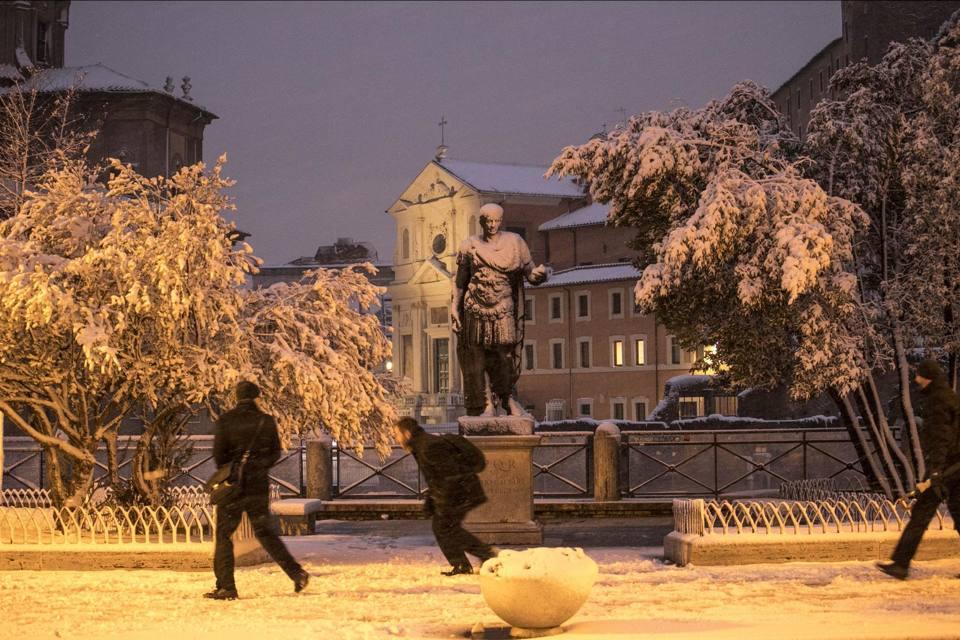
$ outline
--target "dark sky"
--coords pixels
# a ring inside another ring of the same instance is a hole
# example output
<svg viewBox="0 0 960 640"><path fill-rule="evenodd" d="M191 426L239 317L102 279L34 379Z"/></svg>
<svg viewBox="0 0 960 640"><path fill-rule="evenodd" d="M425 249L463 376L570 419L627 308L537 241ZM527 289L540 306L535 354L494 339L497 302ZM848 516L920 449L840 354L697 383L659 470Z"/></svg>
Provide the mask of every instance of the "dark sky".
<svg viewBox="0 0 960 640"><path fill-rule="evenodd" d="M68 66L100 62L159 87L167 76L191 75L195 100L221 117L205 130L205 158L209 163L226 150L240 228L250 232L255 252L270 264L283 263L343 236L374 242L384 260L391 260L395 230L385 210L432 157L439 140L438 120L445 114L450 158L546 165L565 145L581 143L605 124L620 119L620 107L632 113L686 104L695 107L724 94L738 80L751 79L774 89L840 32L840 2L436 3L74 2L71 7L66 53Z"/></svg>

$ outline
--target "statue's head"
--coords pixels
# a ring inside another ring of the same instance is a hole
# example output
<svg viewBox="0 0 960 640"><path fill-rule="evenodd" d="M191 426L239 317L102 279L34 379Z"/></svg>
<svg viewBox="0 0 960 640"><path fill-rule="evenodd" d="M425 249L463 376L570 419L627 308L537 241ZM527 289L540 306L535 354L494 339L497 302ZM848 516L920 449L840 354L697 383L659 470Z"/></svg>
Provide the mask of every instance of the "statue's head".
<svg viewBox="0 0 960 640"><path fill-rule="evenodd" d="M495 203L489 203L482 206L480 209L479 223L485 234L489 236L498 233L502 226L503 218L503 208Z"/></svg>

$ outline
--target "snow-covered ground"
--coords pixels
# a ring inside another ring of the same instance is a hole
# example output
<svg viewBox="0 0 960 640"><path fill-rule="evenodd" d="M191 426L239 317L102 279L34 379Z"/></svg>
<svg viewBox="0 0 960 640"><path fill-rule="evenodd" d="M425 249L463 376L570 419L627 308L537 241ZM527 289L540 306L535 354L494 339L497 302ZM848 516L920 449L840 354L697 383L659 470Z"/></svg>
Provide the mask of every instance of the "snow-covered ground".
<svg viewBox="0 0 960 640"><path fill-rule="evenodd" d="M314 640L368 638L462 638L478 621L487 625L490 637L503 637L498 620L482 601L477 576L440 577L444 562L428 536L320 535L288 539L295 554L304 560L314 578L305 594L294 594L290 583L274 564L237 570L240 601L215 603L199 596L213 585L212 574L146 570L85 572L0 572L0 639L77 638L174 639L191 638L310 638ZM587 552L599 563L600 575L586 606L567 625L567 635L578 639L601 638L800 638L822 640L829 638L960 638L960 559L918 563L912 580L899 583L880 574L868 563L757 565L746 567L676 568L658 560L659 548L588 548Z"/></svg>

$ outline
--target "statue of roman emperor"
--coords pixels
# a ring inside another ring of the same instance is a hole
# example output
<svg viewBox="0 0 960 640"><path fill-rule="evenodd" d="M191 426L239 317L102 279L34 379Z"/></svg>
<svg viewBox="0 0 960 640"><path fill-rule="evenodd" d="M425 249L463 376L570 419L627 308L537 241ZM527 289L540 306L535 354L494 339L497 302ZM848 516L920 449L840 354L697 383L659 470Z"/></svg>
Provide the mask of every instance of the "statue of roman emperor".
<svg viewBox="0 0 960 640"><path fill-rule="evenodd" d="M512 395L521 370L521 356L523 333L524 281L535 285L546 281L547 271L543 265L534 266L528 246L522 237L514 233L503 231L503 208L491 202L481 207L479 221L483 233L466 238L459 248L451 314L452 329L458 336L457 352L464 382L464 398L467 415L497 415L498 408L513 416L528 415Z"/></svg>

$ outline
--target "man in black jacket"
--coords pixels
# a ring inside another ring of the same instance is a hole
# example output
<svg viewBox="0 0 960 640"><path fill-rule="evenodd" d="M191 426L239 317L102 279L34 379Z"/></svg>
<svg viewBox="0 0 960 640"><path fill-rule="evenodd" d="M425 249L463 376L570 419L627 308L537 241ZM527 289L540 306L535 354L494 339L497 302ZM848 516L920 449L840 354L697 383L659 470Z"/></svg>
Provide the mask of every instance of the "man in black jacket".
<svg viewBox="0 0 960 640"><path fill-rule="evenodd" d="M916 491L918 495L911 511L911 516L891 557L891 562L878 564L878 568L892 577L902 580L907 579L910 564L918 548L925 531L941 503L945 499L956 528L960 531L960 434L958 430L958 417L960 413L960 401L948 384L944 373L936 360L925 360L918 365L915 374L915 380L919 388L918 414L924 419L919 433L928 477L917 484Z"/></svg>
<svg viewBox="0 0 960 640"><path fill-rule="evenodd" d="M217 506L217 522L214 557L215 589L204 596L208 598L220 600L232 600L238 598L234 577L234 561L232 535L238 527L244 512L248 515L256 537L264 549L294 582L295 591L300 592L308 583L309 575L293 557L272 527L269 506L269 470L281 457L281 448L276 423L273 417L262 412L255 402L260 393L259 388L251 382L241 381L236 388L237 406L220 417L215 426L214 459L218 466L240 461L245 451L250 451L242 472L241 494L235 500Z"/></svg>
<svg viewBox="0 0 960 640"><path fill-rule="evenodd" d="M397 424L401 444L413 454L430 490L424 507L432 517L432 528L439 546L453 569L441 573L448 576L472 573L472 566L465 553L477 556L482 562L496 555L494 549L463 528L462 523L468 512L487 501L477 474L485 464L482 452L464 438L454 434L430 435L410 417L400 418Z"/></svg>

